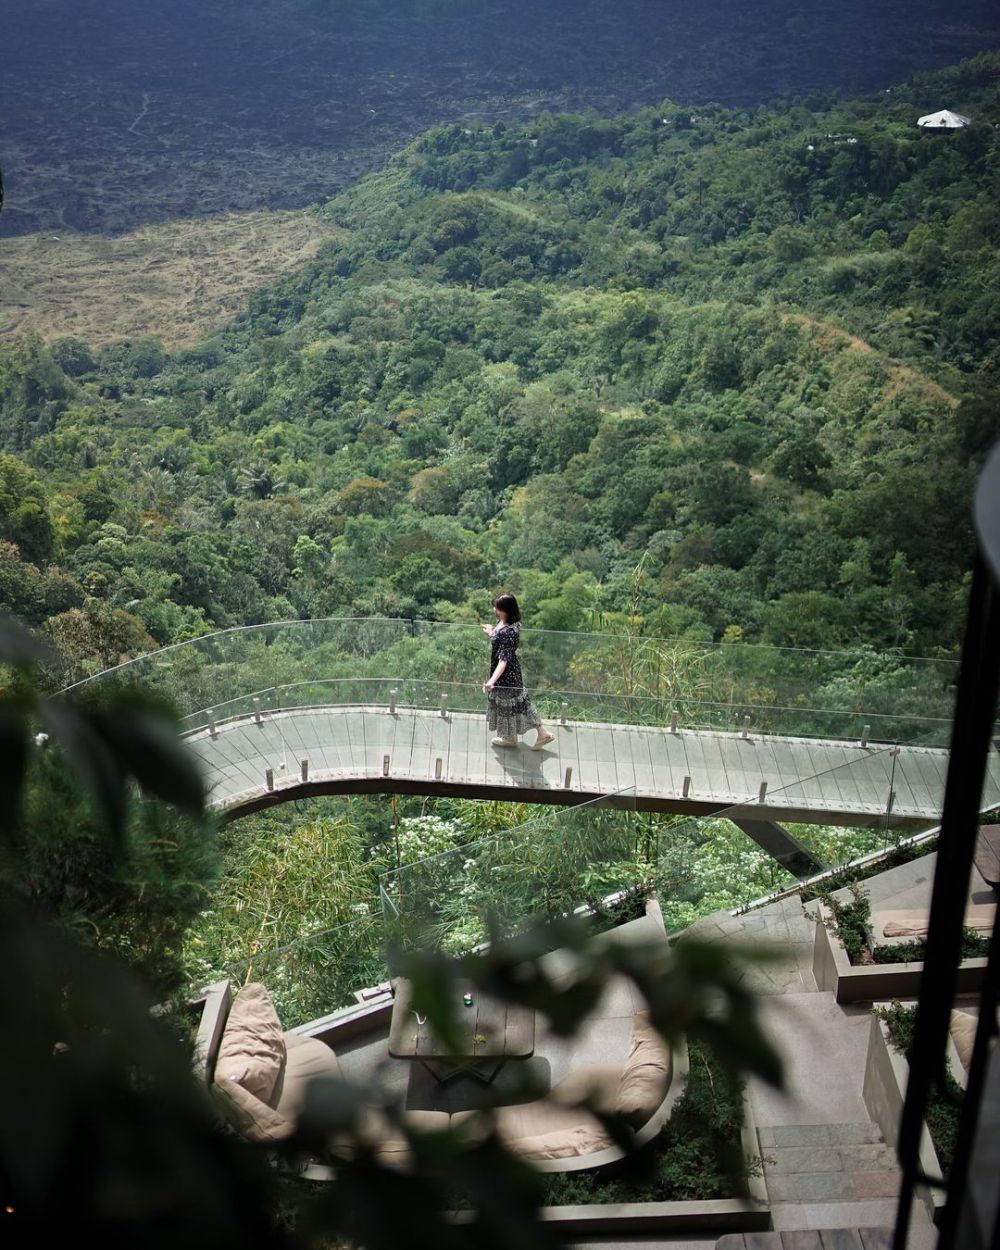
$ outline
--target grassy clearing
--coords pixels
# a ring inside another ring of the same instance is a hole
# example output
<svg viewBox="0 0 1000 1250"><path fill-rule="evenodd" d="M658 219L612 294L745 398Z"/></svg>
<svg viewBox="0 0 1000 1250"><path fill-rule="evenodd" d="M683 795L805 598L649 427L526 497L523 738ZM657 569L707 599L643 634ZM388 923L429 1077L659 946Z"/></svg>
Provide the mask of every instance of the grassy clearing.
<svg viewBox="0 0 1000 1250"><path fill-rule="evenodd" d="M343 232L313 212L264 212L180 220L144 228L116 237L74 233L36 233L3 240L3 286L0 292L0 338L34 330L47 340L71 335L96 346L146 335L158 336L169 350L193 344L223 325L241 308L248 294L294 271L314 257L323 241Z"/></svg>

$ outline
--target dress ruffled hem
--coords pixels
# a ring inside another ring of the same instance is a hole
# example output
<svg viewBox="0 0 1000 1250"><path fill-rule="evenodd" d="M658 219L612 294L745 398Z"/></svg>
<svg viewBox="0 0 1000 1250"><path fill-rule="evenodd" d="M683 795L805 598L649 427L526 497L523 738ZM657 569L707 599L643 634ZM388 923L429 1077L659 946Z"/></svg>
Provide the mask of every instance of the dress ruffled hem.
<svg viewBox="0 0 1000 1250"><path fill-rule="evenodd" d="M543 724L539 713L521 688L504 688L498 687L488 694L487 719L488 728L499 736L511 738L527 733L529 729L537 729Z"/></svg>

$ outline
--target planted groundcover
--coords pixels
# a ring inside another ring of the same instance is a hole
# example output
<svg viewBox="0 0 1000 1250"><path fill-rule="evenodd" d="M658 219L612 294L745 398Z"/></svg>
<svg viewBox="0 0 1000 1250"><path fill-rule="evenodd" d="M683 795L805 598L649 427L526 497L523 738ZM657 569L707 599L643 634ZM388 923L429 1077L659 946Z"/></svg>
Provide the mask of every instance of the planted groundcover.
<svg viewBox="0 0 1000 1250"><path fill-rule="evenodd" d="M925 1118L943 1176L948 1177L956 1140L963 1090L951 1074L945 1072L945 1094L931 1087ZM915 1009L894 1001L890 1006L876 1009L876 1013L886 1024L891 1045L908 1060L913 1041L916 1015Z"/></svg>
<svg viewBox="0 0 1000 1250"><path fill-rule="evenodd" d="M549 1174L543 1177L546 1205L563 1205L732 1199L744 1196L747 1164L743 1156L740 1133L743 1123L742 1083L724 1070L710 1053L697 1042L688 1042L690 1069L686 1086L662 1132L649 1147L632 1160L590 1173Z"/></svg>
<svg viewBox="0 0 1000 1250"><path fill-rule="evenodd" d="M879 964L922 962L925 957L927 944L926 939L919 939L912 942L900 943L875 947L873 953L874 963ZM961 947L961 959L985 958L988 954L989 940L988 935L966 928L963 932Z"/></svg>
<svg viewBox="0 0 1000 1250"><path fill-rule="evenodd" d="M842 903L829 894L822 896L833 914L837 933L852 965L891 964L922 962L926 951L926 938L908 942L901 942L872 945L869 937L872 925L870 904L867 894L861 885L855 885L851 890L852 899ZM961 947L962 960L984 957L988 953L989 938L971 929L964 929Z"/></svg>

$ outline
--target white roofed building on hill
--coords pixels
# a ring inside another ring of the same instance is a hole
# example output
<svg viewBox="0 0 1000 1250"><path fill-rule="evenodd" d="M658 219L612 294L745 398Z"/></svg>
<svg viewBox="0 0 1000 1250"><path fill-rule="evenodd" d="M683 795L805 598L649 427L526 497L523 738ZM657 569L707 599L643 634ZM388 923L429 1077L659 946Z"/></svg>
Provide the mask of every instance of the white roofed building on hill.
<svg viewBox="0 0 1000 1250"><path fill-rule="evenodd" d="M970 118L950 110L940 110L940 111L920 117L917 122L919 128L930 130L952 130L964 128L972 123Z"/></svg>

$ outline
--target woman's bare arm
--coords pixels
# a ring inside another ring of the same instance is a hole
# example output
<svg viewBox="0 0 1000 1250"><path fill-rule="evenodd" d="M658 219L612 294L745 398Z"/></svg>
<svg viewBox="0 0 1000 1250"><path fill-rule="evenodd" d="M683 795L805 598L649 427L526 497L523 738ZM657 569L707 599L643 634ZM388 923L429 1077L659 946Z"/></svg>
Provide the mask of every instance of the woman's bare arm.
<svg viewBox="0 0 1000 1250"><path fill-rule="evenodd" d="M492 690L499 679L507 669L507 660L501 659L497 664L496 668L487 682L484 686L484 690L488 691Z"/></svg>

